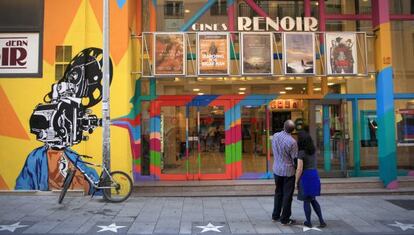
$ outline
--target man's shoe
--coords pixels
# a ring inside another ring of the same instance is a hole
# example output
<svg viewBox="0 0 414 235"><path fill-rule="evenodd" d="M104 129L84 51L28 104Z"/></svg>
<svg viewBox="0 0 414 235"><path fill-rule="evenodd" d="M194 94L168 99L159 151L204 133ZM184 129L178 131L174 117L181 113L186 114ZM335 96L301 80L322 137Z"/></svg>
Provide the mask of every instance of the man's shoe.
<svg viewBox="0 0 414 235"><path fill-rule="evenodd" d="M272 221L275 222L279 221L280 219L280 217L272 217Z"/></svg>
<svg viewBox="0 0 414 235"><path fill-rule="evenodd" d="M286 222L281 222L282 225L293 225L297 222L295 220L291 219L290 219Z"/></svg>

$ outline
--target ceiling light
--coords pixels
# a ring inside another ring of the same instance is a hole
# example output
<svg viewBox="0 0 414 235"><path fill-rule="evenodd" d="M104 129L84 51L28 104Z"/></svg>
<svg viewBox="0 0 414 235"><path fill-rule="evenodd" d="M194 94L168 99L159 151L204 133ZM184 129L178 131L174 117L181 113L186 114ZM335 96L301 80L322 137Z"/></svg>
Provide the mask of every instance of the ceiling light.
<svg viewBox="0 0 414 235"><path fill-rule="evenodd" d="M244 92L238 92L238 94L242 95L246 93Z"/></svg>
<svg viewBox="0 0 414 235"><path fill-rule="evenodd" d="M190 10L189 9L185 9L184 13L185 12L186 13L190 13Z"/></svg>
<svg viewBox="0 0 414 235"><path fill-rule="evenodd" d="M194 88L193 91L195 92L199 92L201 90L198 88Z"/></svg>
<svg viewBox="0 0 414 235"><path fill-rule="evenodd" d="M244 87L240 87L239 90L241 91L245 91L247 89Z"/></svg>
<svg viewBox="0 0 414 235"><path fill-rule="evenodd" d="M285 90L293 90L293 87L285 87Z"/></svg>
<svg viewBox="0 0 414 235"><path fill-rule="evenodd" d="M286 91L281 91L278 93L282 94L286 94Z"/></svg>
<svg viewBox="0 0 414 235"><path fill-rule="evenodd" d="M330 82L332 83L327 83L328 86L331 86L335 84L335 83Z"/></svg>
<svg viewBox="0 0 414 235"><path fill-rule="evenodd" d="M200 95L204 95L204 93L200 93L202 92L196 94Z"/></svg>
<svg viewBox="0 0 414 235"><path fill-rule="evenodd" d="M317 87L312 90L316 91L320 91L322 89L318 87Z"/></svg>

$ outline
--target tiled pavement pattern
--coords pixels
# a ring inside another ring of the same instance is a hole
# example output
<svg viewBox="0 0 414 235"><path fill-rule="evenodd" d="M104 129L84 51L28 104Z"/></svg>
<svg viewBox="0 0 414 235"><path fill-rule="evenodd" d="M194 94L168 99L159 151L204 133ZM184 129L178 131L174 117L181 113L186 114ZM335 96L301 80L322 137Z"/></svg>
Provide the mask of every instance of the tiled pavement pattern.
<svg viewBox="0 0 414 235"><path fill-rule="evenodd" d="M102 199L85 197L66 197L62 205L57 204L57 196L20 196L0 195L0 234L117 234L147 234L315 234L414 234L414 210L408 210L392 203L387 200L414 200L414 195L362 196L323 196L319 199L328 227L319 230L313 229L306 231L300 226L282 226L279 222L271 222L271 212L273 208L273 197L215 197L159 198L135 197L123 203L117 204L106 203ZM293 204L293 216L299 223L303 223L304 217L302 203L294 199ZM313 225L318 225L315 214L313 214ZM15 225L9 228L3 225Z"/></svg>

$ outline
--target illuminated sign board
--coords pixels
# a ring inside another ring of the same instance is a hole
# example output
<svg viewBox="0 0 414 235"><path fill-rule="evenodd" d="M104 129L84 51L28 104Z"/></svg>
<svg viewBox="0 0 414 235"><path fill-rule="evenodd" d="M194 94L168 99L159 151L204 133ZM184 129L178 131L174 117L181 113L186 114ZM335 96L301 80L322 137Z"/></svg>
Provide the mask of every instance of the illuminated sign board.
<svg viewBox="0 0 414 235"><path fill-rule="evenodd" d="M318 30L318 20L314 17L284 17L280 18L278 17L274 18L268 17L255 17L251 18L247 17L238 17L238 26L237 30L240 31L306 31L313 32ZM213 24L203 24L197 23L192 25L192 31L228 31L228 27L225 23Z"/></svg>

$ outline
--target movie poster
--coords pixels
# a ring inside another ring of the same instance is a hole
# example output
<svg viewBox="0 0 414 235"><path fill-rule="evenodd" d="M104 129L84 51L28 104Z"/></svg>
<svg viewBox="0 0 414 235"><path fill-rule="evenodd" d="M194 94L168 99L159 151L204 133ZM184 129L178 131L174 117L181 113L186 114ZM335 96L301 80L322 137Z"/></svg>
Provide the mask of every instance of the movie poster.
<svg viewBox="0 0 414 235"><path fill-rule="evenodd" d="M255 74L266 74L271 75L273 72L273 66L272 59L273 55L272 44L272 35L269 33L242 33L242 74L248 74L246 75Z"/></svg>
<svg viewBox="0 0 414 235"><path fill-rule="evenodd" d="M157 33L154 40L155 46L154 56L155 60L155 70L154 75L185 75L185 53L184 38L184 34L173 34Z"/></svg>
<svg viewBox="0 0 414 235"><path fill-rule="evenodd" d="M326 33L327 62L327 74L330 75L357 74L357 58L356 37L355 33Z"/></svg>
<svg viewBox="0 0 414 235"><path fill-rule="evenodd" d="M284 64L285 75L315 75L315 49L314 42L315 42L313 33L284 33L284 57L285 55Z"/></svg>
<svg viewBox="0 0 414 235"><path fill-rule="evenodd" d="M229 75L229 56L228 37L227 33L220 34L216 33L215 34L205 33L198 33L198 54L197 58L198 62L198 75Z"/></svg>

